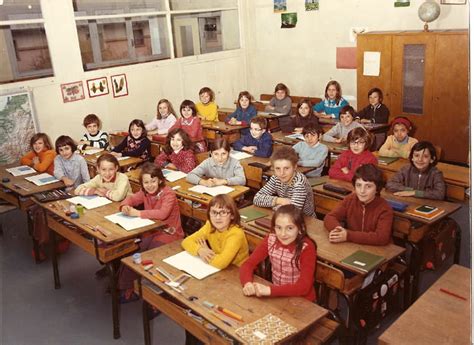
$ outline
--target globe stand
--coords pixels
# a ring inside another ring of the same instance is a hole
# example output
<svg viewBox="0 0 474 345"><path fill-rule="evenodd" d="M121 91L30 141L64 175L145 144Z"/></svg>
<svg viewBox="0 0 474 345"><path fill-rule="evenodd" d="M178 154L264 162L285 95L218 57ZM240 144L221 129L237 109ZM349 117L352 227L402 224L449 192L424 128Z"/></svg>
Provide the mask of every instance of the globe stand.
<svg viewBox="0 0 474 345"><path fill-rule="evenodd" d="M425 22L424 27L424 32L429 32L429 29L428 24L429 23Z"/></svg>

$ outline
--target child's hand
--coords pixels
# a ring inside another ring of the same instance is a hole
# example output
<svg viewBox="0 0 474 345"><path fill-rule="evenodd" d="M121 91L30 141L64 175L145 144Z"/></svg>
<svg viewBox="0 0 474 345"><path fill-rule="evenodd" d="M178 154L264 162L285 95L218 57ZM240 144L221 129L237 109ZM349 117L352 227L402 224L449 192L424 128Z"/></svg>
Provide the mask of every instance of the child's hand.
<svg viewBox="0 0 474 345"><path fill-rule="evenodd" d="M167 169L171 169L178 170L176 166L172 163L169 163L166 167Z"/></svg>
<svg viewBox="0 0 474 345"><path fill-rule="evenodd" d="M256 294L257 297L270 296L271 292L271 291L270 287L259 283L254 283L254 286Z"/></svg>
<svg viewBox="0 0 474 345"><path fill-rule="evenodd" d="M96 193L93 193L99 196L105 197L108 191L106 188L96 188L94 192Z"/></svg>
<svg viewBox="0 0 474 345"><path fill-rule="evenodd" d="M229 124L234 125L235 125L237 121L236 118L232 118L229 120Z"/></svg>
<svg viewBox="0 0 474 345"><path fill-rule="evenodd" d="M199 182L199 184L205 186L210 187L214 186L214 183L213 179L201 179Z"/></svg>
<svg viewBox="0 0 474 345"><path fill-rule="evenodd" d="M303 133L302 132L302 127L298 128L296 128L294 129L294 133L299 134Z"/></svg>
<svg viewBox="0 0 474 345"><path fill-rule="evenodd" d="M130 206L126 206L128 205L124 206L123 206L121 210L125 215L133 217L140 217L140 211Z"/></svg>
<svg viewBox="0 0 474 345"><path fill-rule="evenodd" d="M329 241L333 243L347 242L347 230L340 226L338 226L331 231L330 230L329 237Z"/></svg>
<svg viewBox="0 0 474 345"><path fill-rule="evenodd" d="M66 186L69 187L74 185L74 181L71 179L67 177L64 177L61 179Z"/></svg>
<svg viewBox="0 0 474 345"><path fill-rule="evenodd" d="M276 200L275 205L287 205L291 204L291 199L287 198L283 198L277 197Z"/></svg>
<svg viewBox="0 0 474 345"><path fill-rule="evenodd" d="M244 285L243 290L243 294L246 296L252 296L256 295L256 291L253 283L252 282L248 282Z"/></svg>
<svg viewBox="0 0 474 345"><path fill-rule="evenodd" d="M35 165L40 163L39 157L35 156L32 161L32 164Z"/></svg>
<svg viewBox="0 0 474 345"><path fill-rule="evenodd" d="M244 146L242 149L242 151L248 152L248 153L252 154L256 151L256 147L254 146Z"/></svg>
<svg viewBox="0 0 474 345"><path fill-rule="evenodd" d="M224 179L213 178L209 180L212 180L213 186L227 185L225 184L227 184L227 180L225 179Z"/></svg>
<svg viewBox="0 0 474 345"><path fill-rule="evenodd" d="M408 191L404 191L394 192L393 194L397 196L406 197L410 197L415 195L415 191L414 190L410 190Z"/></svg>
<svg viewBox="0 0 474 345"><path fill-rule="evenodd" d="M202 260L208 263L213 259L215 255L214 251L209 248L205 240L201 238L202 239L198 239L197 242L201 247L198 251L198 254Z"/></svg>
<svg viewBox="0 0 474 345"><path fill-rule="evenodd" d="M341 170L344 174L348 174L350 171L347 167L343 167Z"/></svg>
<svg viewBox="0 0 474 345"><path fill-rule="evenodd" d="M344 142L344 138L337 138L339 139L335 139L335 143L343 143Z"/></svg>

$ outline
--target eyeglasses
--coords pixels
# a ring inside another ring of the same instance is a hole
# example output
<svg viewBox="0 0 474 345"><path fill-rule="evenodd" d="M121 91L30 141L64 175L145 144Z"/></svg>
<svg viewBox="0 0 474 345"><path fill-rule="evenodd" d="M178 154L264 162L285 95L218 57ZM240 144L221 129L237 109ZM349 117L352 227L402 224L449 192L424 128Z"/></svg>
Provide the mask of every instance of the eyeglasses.
<svg viewBox="0 0 474 345"><path fill-rule="evenodd" d="M358 140L354 141L352 141L351 140L350 145L365 145L366 143L366 141L364 140Z"/></svg>
<svg viewBox="0 0 474 345"><path fill-rule="evenodd" d="M227 210L216 211L212 210L211 209L210 214L211 216L216 217L218 216L223 217L228 216L231 212Z"/></svg>

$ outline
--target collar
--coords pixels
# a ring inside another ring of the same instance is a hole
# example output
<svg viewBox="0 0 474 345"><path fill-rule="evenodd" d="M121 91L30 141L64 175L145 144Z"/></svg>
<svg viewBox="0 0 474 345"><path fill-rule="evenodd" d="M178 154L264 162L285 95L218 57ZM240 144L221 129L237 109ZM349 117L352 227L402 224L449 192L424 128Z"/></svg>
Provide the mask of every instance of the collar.
<svg viewBox="0 0 474 345"><path fill-rule="evenodd" d="M117 177L117 172L115 175L110 181L106 181L102 178L101 177L102 183L113 183L115 182Z"/></svg>
<svg viewBox="0 0 474 345"><path fill-rule="evenodd" d="M229 164L230 166L230 161L232 158L231 156L230 158L230 154L226 162L222 165L218 165L212 157L211 158L211 164L214 168L218 167L219 168L228 168Z"/></svg>
<svg viewBox="0 0 474 345"><path fill-rule="evenodd" d="M375 106L371 105L372 110L373 109L377 109L381 107L381 103L379 103Z"/></svg>
<svg viewBox="0 0 474 345"><path fill-rule="evenodd" d="M394 135L395 142L401 144L407 144L409 140L409 136L408 135L403 139L405 140L399 141L398 142L398 138L397 140L395 136Z"/></svg>
<svg viewBox="0 0 474 345"><path fill-rule="evenodd" d="M190 124L191 126L195 118L194 116L191 116L190 119L181 118L182 120L182 124L190 126Z"/></svg>
<svg viewBox="0 0 474 345"><path fill-rule="evenodd" d="M289 182L290 183L286 183L282 182L282 184L290 186L290 187L294 185L296 177L297 177L297 173L299 172L295 171L294 175Z"/></svg>
<svg viewBox="0 0 474 345"><path fill-rule="evenodd" d="M176 151L174 149L173 152L174 154L178 154L179 152L183 150L184 147L181 147L180 149Z"/></svg>

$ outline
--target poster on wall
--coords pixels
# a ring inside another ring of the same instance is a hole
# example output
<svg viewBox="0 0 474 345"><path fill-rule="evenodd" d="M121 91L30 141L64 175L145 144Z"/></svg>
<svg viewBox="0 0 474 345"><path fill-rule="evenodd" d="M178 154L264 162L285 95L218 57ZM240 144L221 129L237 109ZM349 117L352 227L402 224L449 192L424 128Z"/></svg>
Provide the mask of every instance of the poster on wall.
<svg viewBox="0 0 474 345"><path fill-rule="evenodd" d="M99 78L87 80L87 85L89 97L92 97L90 98L106 95L109 93L108 82L107 84L107 79L106 77L102 77L100 78Z"/></svg>
<svg viewBox="0 0 474 345"><path fill-rule="evenodd" d="M13 92L0 93L0 136L2 139L0 142L0 164L6 164L17 163L23 155L30 150L30 139L38 130L38 126L34 114L32 98L30 92L21 91Z"/></svg>
<svg viewBox="0 0 474 345"><path fill-rule="evenodd" d="M121 75L117 75L111 76L111 83L113 92L113 96L116 98L118 97L127 96L128 94L128 86L126 76L125 74L119 74Z"/></svg>
<svg viewBox="0 0 474 345"><path fill-rule="evenodd" d="M297 22L297 13L282 13L281 16L281 28L293 28L296 26Z"/></svg>
<svg viewBox="0 0 474 345"><path fill-rule="evenodd" d="M364 51L363 62L363 75L366 76L379 76L380 74L380 64L381 52Z"/></svg>
<svg viewBox="0 0 474 345"><path fill-rule="evenodd" d="M308 11L314 11L319 10L319 0L305 0L305 10Z"/></svg>
<svg viewBox="0 0 474 345"><path fill-rule="evenodd" d="M82 81L78 81L76 82L61 84L61 90L64 104L65 103L72 102L85 99L85 96L83 87L83 83Z"/></svg>
<svg viewBox="0 0 474 345"><path fill-rule="evenodd" d="M410 1L408 0L398 0L394 2L394 7L409 7L410 5Z"/></svg>
<svg viewBox="0 0 474 345"><path fill-rule="evenodd" d="M341 69L356 69L357 67L356 51L356 47L336 47L336 68Z"/></svg>
<svg viewBox="0 0 474 345"><path fill-rule="evenodd" d="M285 0L273 0L274 8L274 13L278 13L283 12L287 10L287 1Z"/></svg>

